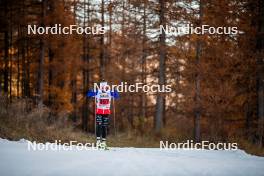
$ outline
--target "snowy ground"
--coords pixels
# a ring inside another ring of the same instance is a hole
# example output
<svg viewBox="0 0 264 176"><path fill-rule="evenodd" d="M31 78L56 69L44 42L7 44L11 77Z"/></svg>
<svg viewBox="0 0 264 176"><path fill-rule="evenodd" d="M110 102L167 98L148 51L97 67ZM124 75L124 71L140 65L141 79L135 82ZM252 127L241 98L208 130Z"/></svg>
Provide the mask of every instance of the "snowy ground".
<svg viewBox="0 0 264 176"><path fill-rule="evenodd" d="M79 176L85 175L90 176L110 176L114 175L127 176L152 176L156 175L177 176L248 176L264 176L264 158L249 155L240 150L234 151L178 150L168 151L156 149L140 148L117 148L107 151L97 151L93 150L87 151L54 151L50 150L46 151L28 151L28 146L27 141L23 140L17 141L9 141L4 139L0 139L0 175L3 176L38 176L47 175L66 176L70 175Z"/></svg>

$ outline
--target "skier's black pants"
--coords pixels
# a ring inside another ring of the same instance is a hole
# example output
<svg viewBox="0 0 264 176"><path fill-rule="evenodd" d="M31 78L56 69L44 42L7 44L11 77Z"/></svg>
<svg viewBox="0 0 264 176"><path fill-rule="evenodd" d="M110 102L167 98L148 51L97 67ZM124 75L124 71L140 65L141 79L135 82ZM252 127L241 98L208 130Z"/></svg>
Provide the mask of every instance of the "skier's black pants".
<svg viewBox="0 0 264 176"><path fill-rule="evenodd" d="M102 138L102 139L106 139L107 134L107 130L109 119L109 115L107 114L97 114L96 117L96 134L97 138L103 137Z"/></svg>

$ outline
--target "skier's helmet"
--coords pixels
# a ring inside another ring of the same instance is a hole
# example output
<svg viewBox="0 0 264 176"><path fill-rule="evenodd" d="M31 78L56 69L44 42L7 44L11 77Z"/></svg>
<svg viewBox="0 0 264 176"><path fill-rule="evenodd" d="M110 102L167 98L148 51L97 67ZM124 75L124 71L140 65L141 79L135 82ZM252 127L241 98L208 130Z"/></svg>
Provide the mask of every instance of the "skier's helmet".
<svg viewBox="0 0 264 176"><path fill-rule="evenodd" d="M100 81L100 90L102 90L104 92L108 90L108 85L106 81L102 81L101 83Z"/></svg>

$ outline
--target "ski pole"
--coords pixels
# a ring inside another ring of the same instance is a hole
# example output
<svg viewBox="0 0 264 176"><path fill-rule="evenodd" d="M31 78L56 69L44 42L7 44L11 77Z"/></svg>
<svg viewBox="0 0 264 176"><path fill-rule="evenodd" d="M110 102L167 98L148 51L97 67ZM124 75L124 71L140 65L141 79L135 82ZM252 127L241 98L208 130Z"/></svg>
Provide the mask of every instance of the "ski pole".
<svg viewBox="0 0 264 176"><path fill-rule="evenodd" d="M116 130L115 117L115 102L113 97L113 109L114 123L114 133L116 137Z"/></svg>
<svg viewBox="0 0 264 176"><path fill-rule="evenodd" d="M94 126L95 132L95 137L96 135L96 97L93 99L95 100L94 103L94 108L95 106L94 111L94 124L95 128Z"/></svg>

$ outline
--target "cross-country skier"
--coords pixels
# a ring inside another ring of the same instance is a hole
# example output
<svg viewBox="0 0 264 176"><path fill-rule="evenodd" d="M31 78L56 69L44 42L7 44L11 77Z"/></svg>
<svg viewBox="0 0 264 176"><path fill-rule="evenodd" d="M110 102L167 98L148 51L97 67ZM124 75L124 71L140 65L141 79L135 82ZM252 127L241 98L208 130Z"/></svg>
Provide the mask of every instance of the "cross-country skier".
<svg viewBox="0 0 264 176"><path fill-rule="evenodd" d="M93 91L88 91L87 96L90 97L95 97L96 107L96 138L97 142L96 143L98 147L106 149L107 148L106 141L107 133L107 129L109 122L109 116L111 113L111 99L114 98L119 98L119 95L117 91L111 91L106 81L102 80L104 81L100 82L99 90Z"/></svg>

